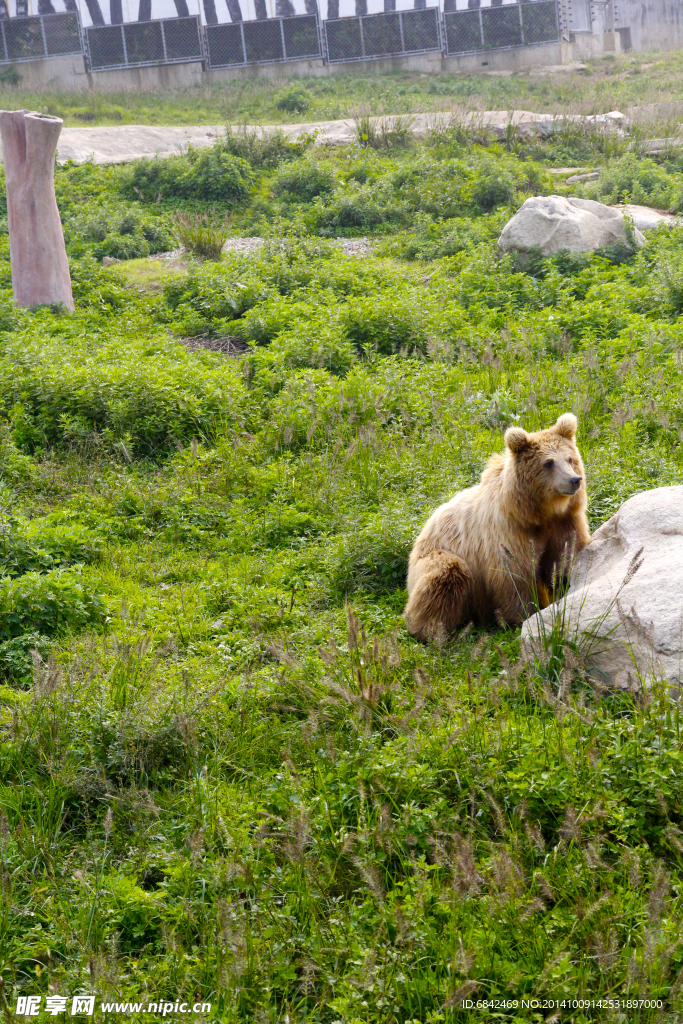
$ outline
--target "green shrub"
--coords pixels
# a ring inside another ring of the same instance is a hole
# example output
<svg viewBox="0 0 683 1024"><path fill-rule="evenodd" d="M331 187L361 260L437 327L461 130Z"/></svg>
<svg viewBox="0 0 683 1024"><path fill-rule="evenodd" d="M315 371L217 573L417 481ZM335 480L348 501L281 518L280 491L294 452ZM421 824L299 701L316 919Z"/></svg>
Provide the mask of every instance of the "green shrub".
<svg viewBox="0 0 683 1024"><path fill-rule="evenodd" d="M102 547L100 539L78 523L52 526L37 521L26 525L13 517L8 517L0 523L0 571L3 575L18 576L30 571L47 571L59 566L91 562L101 554Z"/></svg>
<svg viewBox="0 0 683 1024"><path fill-rule="evenodd" d="M164 301L170 312L171 322L177 333L190 336L204 334L211 336L227 331L227 322L236 320L252 307L267 298L269 290L267 283L251 271L240 275L238 267L229 268L222 265L210 264L192 273L186 278L169 283L164 290Z"/></svg>
<svg viewBox="0 0 683 1024"><path fill-rule="evenodd" d="M124 196L147 203L152 203L162 200L199 200L209 202L217 202L230 207L243 203L248 197L252 179L252 172L247 162L226 152L224 147L218 144L210 148L200 150L190 147L187 153L163 159L141 159L132 162L122 179L121 190Z"/></svg>
<svg viewBox="0 0 683 1024"><path fill-rule="evenodd" d="M0 400L12 410L13 438L20 447L31 450L53 444L114 452L161 456L191 436L213 435L216 430L233 421L244 421L244 392L239 372L233 363L201 362L185 351L173 345L173 358L169 358L167 339L132 341L113 338L92 348L82 341L65 346L62 338L54 340L32 339L31 343L15 342L0 365Z"/></svg>
<svg viewBox="0 0 683 1024"><path fill-rule="evenodd" d="M275 108L279 110L294 113L302 113L308 110L311 104L311 95L303 86L293 85L279 92L275 98Z"/></svg>
<svg viewBox="0 0 683 1024"><path fill-rule="evenodd" d="M301 320L308 320L318 312L314 304L306 302L298 303L294 302L288 297L276 295L246 311L240 320L234 327L235 332L244 339L262 345L268 344L281 332Z"/></svg>
<svg viewBox="0 0 683 1024"><path fill-rule="evenodd" d="M454 218L444 221L434 221L429 218L425 218L417 223L418 230L388 240L385 244L386 251L409 260L430 261L454 255L470 248L498 237L507 217L506 210L502 219L498 213L488 217L470 218Z"/></svg>
<svg viewBox="0 0 683 1024"><path fill-rule="evenodd" d="M599 180L587 189L590 195L607 204L629 203L640 204L662 209L683 210L683 176L671 174L651 159L638 156L634 153L628 153L601 170Z"/></svg>
<svg viewBox="0 0 683 1024"><path fill-rule="evenodd" d="M23 689L29 689L33 683L33 667L34 651L44 660L47 655L49 647L49 638L39 633L34 631L24 633L9 640L0 641L0 679L5 679L10 685Z"/></svg>
<svg viewBox="0 0 683 1024"><path fill-rule="evenodd" d="M170 220L166 214L153 214L138 205L134 207L108 203L90 202L76 213L64 216L64 229L67 251L71 257L79 257L89 252L99 261L104 256L126 259L143 257L170 249L173 244L173 234Z"/></svg>
<svg viewBox="0 0 683 1024"><path fill-rule="evenodd" d="M496 206L509 205L514 201L517 182L517 176L507 168L499 167L494 163L482 165L475 177L471 190L472 199L478 208L486 212L493 210Z"/></svg>
<svg viewBox="0 0 683 1024"><path fill-rule="evenodd" d="M331 194L335 187L335 178L331 170L314 163L301 163L289 168L282 168L276 176L271 187L273 195L291 202L310 202L318 196Z"/></svg>
<svg viewBox="0 0 683 1024"><path fill-rule="evenodd" d="M93 591L78 573L72 569L56 569L44 574L31 572L16 578L0 578L0 637L11 640L28 632L33 632L46 636L53 636L65 631L103 623L107 613L105 605L100 595Z"/></svg>
<svg viewBox="0 0 683 1024"><path fill-rule="evenodd" d="M339 323L332 322L324 315L311 322L299 322L294 328L281 332L267 348L254 351L249 358L252 372L260 384L272 390L279 390L292 370L307 367L324 369L337 376L345 375L357 358L356 350Z"/></svg>
<svg viewBox="0 0 683 1024"><path fill-rule="evenodd" d="M327 202L320 196L307 218L313 231L328 236L346 232L356 233L377 228L381 225L395 225L405 223L407 216L406 206L394 197L385 185L361 185L351 181L344 186L338 187Z"/></svg>
<svg viewBox="0 0 683 1024"><path fill-rule="evenodd" d="M358 350L371 350L383 355L401 352L409 353L426 351L431 316L419 297L399 292L386 292L380 295L366 298L353 298L343 312L343 322L349 337Z"/></svg>

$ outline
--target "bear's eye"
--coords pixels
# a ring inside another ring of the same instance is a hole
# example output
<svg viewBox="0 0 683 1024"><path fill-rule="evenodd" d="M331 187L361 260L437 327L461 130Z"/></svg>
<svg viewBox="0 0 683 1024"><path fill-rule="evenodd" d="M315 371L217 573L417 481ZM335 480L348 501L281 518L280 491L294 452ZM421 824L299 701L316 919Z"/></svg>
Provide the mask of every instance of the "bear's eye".
<svg viewBox="0 0 683 1024"><path fill-rule="evenodd" d="M544 468L548 468L546 469L552 468L554 464L554 460L552 459L548 459L550 460L546 460L544 464Z"/></svg>

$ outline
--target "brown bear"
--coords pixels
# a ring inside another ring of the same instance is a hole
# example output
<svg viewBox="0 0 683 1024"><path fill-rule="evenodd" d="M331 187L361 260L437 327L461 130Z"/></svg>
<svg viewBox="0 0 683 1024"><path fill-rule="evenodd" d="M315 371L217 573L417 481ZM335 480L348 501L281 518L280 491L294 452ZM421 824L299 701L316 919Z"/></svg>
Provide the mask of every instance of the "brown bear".
<svg viewBox="0 0 683 1024"><path fill-rule="evenodd" d="M505 451L490 458L479 484L457 494L433 513L416 540L409 561L407 584L408 600L403 616L411 634L424 640L440 636L468 623L487 624L499 619L516 625L539 607L548 606L567 573L572 554L584 547L590 539L587 517L583 462L575 442L577 419L570 413L560 416L553 427L530 434L515 426L505 431Z"/></svg>

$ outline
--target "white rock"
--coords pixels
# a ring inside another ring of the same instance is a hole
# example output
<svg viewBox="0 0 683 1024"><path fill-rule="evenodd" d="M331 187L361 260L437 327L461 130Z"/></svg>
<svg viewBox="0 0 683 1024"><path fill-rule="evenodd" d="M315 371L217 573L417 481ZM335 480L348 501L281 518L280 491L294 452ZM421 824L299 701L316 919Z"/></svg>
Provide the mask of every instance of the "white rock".
<svg viewBox="0 0 683 1024"><path fill-rule="evenodd" d="M513 252L526 253L534 247L538 247L543 255L549 256L565 249L575 252L588 252L604 246L627 240L627 224L621 212L596 201L552 196L529 198L505 226L498 240L498 254ZM635 239L638 245L644 244L645 238L636 228Z"/></svg>
<svg viewBox="0 0 683 1024"><path fill-rule="evenodd" d="M666 212L658 211L638 204L628 204L621 207L613 208L630 219L639 231L644 232L655 229L663 223L670 227L683 224L683 218Z"/></svg>
<svg viewBox="0 0 683 1024"><path fill-rule="evenodd" d="M680 686L683 673L683 486L670 486L640 493L627 501L616 514L598 529L589 543L577 557L569 589L564 598L528 619L522 627L522 643L526 658L535 657L543 648L542 639L554 626L564 622L567 635L582 646L594 675L611 687L629 689L651 686L654 680L663 680L673 687ZM624 583L635 559L643 562L629 581Z"/></svg>

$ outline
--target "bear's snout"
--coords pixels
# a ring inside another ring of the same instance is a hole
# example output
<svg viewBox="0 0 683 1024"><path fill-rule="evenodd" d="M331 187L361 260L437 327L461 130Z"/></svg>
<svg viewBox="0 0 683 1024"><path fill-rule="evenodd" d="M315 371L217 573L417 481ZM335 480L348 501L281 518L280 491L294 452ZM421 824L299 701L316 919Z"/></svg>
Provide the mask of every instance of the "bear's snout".
<svg viewBox="0 0 683 1024"><path fill-rule="evenodd" d="M558 488L560 493L570 496L576 494L580 487L582 482L582 477L573 475L566 478L562 482Z"/></svg>

